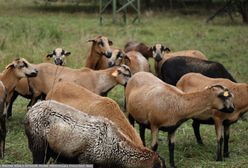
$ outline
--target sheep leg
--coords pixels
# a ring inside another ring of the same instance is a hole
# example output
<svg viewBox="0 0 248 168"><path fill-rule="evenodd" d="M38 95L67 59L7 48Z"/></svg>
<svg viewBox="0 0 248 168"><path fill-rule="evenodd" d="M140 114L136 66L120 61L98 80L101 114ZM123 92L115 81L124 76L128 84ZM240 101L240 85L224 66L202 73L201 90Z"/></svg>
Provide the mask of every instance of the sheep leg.
<svg viewBox="0 0 248 168"><path fill-rule="evenodd" d="M131 115L132 114L128 114L128 119L131 125L134 127L135 120L134 119Z"/></svg>
<svg viewBox="0 0 248 168"><path fill-rule="evenodd" d="M216 157L216 161L221 161L223 160L222 155L223 157L222 153L223 141L223 131L224 133L223 128L222 122L218 119L219 120L215 120L215 127L217 139L217 146Z"/></svg>
<svg viewBox="0 0 248 168"><path fill-rule="evenodd" d="M4 114L2 117L1 115L0 122L1 127L0 130L0 159L3 159L4 157L5 145L6 131L7 133L6 124L6 117Z"/></svg>
<svg viewBox="0 0 248 168"><path fill-rule="evenodd" d="M142 140L144 146L146 146L145 139L145 130L146 128L144 124L139 124L139 128L140 136Z"/></svg>
<svg viewBox="0 0 248 168"><path fill-rule="evenodd" d="M18 92L14 91L11 97L10 101L8 105L7 114L7 118L10 118L12 115L12 109L14 101L15 101L19 94Z"/></svg>
<svg viewBox="0 0 248 168"><path fill-rule="evenodd" d="M228 125L224 125L224 157L229 157L229 143L228 145L229 141L230 129L230 126Z"/></svg>
<svg viewBox="0 0 248 168"><path fill-rule="evenodd" d="M158 147L157 138L158 140L158 130L159 132L158 128L152 125L151 124L151 128L152 140L152 145L151 146L153 151L156 151Z"/></svg>
<svg viewBox="0 0 248 168"><path fill-rule="evenodd" d="M198 120L193 120L192 126L194 131L195 136L197 140L197 142L199 145L203 145L203 143L200 133L200 122L196 121Z"/></svg>
<svg viewBox="0 0 248 168"><path fill-rule="evenodd" d="M175 131L171 131L173 132L168 132L168 142L169 152L170 162L170 166L171 168L175 168L176 167L174 161L174 150L175 136Z"/></svg>
<svg viewBox="0 0 248 168"><path fill-rule="evenodd" d="M28 108L32 106L40 99L42 95L38 96L32 96L31 100L27 106Z"/></svg>

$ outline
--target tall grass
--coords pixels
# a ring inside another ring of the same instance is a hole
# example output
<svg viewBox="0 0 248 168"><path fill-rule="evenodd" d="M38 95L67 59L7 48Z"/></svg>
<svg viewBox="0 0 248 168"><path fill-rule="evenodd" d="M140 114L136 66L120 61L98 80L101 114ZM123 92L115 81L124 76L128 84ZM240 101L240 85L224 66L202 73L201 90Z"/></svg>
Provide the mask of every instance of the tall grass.
<svg viewBox="0 0 248 168"><path fill-rule="evenodd" d="M174 11L164 12L158 12L144 11L142 15L142 20L140 24L132 24L124 25L120 23L116 24L110 24L111 16L105 14L105 21L103 26L99 26L99 19L97 14L93 12L88 14L84 13L84 7L80 5L76 7L70 6L68 10L66 6L51 6L47 7L35 5L32 0L0 0L0 71L16 57L24 57L33 63L39 63L43 61L46 54L56 47L62 47L71 52L72 54L67 61L67 66L74 68L79 68L83 67L90 45L87 40L91 39L98 35L105 35L114 42L114 47L123 47L127 41L134 40L144 42L151 46L157 43L162 43L173 50L197 49L206 54L209 59L221 62L233 75L239 82L248 82L248 54L248 31L247 26L242 25L240 20L237 17L235 22L230 22L226 17L219 17L209 24L204 23L210 13L199 15L183 15ZM230 150L230 158L222 162L214 162L216 141L213 126L201 126L202 134L205 145L201 146L197 145L193 133L190 120L179 128L176 134L176 138L175 161L178 167L248 167L248 148L247 137L248 121L240 121L231 127ZM27 138L25 137L22 120L25 114L28 101L23 98L18 98L14 105L13 117L8 122L8 129L5 159L0 161L0 163L31 163L31 156L27 144ZM159 140L159 153L168 160L167 135L161 131ZM123 107L123 87L117 87L108 95ZM150 131L146 131L146 138L149 145L150 139ZM149 63L153 64L152 59Z"/></svg>

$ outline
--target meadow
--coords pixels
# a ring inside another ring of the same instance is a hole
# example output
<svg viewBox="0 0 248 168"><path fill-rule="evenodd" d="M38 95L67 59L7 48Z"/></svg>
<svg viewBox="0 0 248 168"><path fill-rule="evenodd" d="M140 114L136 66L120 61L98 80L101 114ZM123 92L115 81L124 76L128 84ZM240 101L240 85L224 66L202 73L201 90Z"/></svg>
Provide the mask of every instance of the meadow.
<svg viewBox="0 0 248 168"><path fill-rule="evenodd" d="M111 15L106 14L104 24L100 26L97 11L90 12L82 5L77 6L67 5L63 5L59 6L55 5L47 7L35 4L32 0L0 0L0 70L3 71L5 66L17 57L23 57L32 63L39 63L44 62L45 55L57 47L62 47L72 53L67 60L67 66L74 68L80 68L84 66L85 60L91 44L87 42L90 39L94 38L98 35L102 35L106 36L113 41L115 47L123 48L126 42L133 40L144 42L151 46L157 43L161 43L169 47L172 51L190 49L197 49L203 52L211 60L221 62L239 82L248 82L248 29L247 25L243 25L241 19L235 15L235 21L231 22L228 17L224 16L217 17L216 19L208 24L205 23L206 18L210 15L209 11L185 15L177 11L142 11L141 23L129 24L125 25L121 23L114 24L110 23ZM197 145L191 125L192 121L190 120L185 123L178 129L176 134L175 155L175 163L179 167L248 167L248 120L244 119L231 126L230 147L230 158L226 159L222 162L215 162L215 155L216 143L214 126L201 126L202 137L205 145L201 146ZM8 121L8 132L6 142L5 158L0 161L1 164L27 163L32 163L31 153L28 148L27 139L24 132L23 119L26 112L26 106L29 100L19 97L14 104L13 114L12 118ZM159 136L159 145L158 152L168 161L167 133L161 132ZM123 88L119 86L112 90L109 96L116 101L123 107ZM150 141L150 132L148 129L146 133L148 145ZM153 67L153 60L150 59L151 67Z"/></svg>

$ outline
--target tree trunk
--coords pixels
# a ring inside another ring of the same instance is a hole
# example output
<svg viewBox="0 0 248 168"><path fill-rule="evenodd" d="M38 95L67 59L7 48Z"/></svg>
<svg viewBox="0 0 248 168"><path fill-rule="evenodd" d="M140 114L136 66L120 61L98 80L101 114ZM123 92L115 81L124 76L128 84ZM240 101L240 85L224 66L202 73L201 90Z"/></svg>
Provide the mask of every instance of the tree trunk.
<svg viewBox="0 0 248 168"><path fill-rule="evenodd" d="M242 17L244 23L248 24L248 0L239 0L237 3L238 10Z"/></svg>

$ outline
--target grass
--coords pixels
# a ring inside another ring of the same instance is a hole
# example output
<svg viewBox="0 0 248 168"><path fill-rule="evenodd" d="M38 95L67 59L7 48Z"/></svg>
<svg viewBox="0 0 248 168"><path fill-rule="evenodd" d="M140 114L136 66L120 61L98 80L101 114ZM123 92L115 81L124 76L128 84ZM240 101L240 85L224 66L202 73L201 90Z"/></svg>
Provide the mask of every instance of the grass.
<svg viewBox="0 0 248 168"><path fill-rule="evenodd" d="M114 42L114 46L119 47L123 47L126 42L131 40L142 41L150 45L157 43L163 43L173 50L194 49L200 50L207 55L210 60L222 62L238 81L243 82L248 82L248 60L247 56L248 50L247 46L248 42L248 30L239 17L235 18L235 22L231 22L228 17L217 17L214 21L209 24L204 23L210 13L198 15L184 15L174 11L162 12L143 11L142 16L142 22L139 24L130 24L124 25L120 23L114 25L110 23L111 15L105 15L105 21L103 26L99 26L99 21L98 16L95 12L85 13L82 5L76 6L52 6L46 7L42 6L38 6L30 0L0 0L0 71L16 57L24 57L33 63L38 63L43 62L45 55L53 49L57 47L63 47L73 54L67 59L67 66L75 68L83 67L90 45L87 40L93 38L98 35L105 35ZM175 161L178 167L248 167L248 145L247 141L248 137L247 131L248 127L248 122L241 120L231 127L230 147L231 157L222 162L215 162L215 134L213 126L201 126L202 135L205 145L201 146L197 145L193 133L191 126L191 121L184 123L178 130L176 134ZM25 114L28 101L23 98L18 98L14 105L13 117L8 122L8 131L5 158L0 163L31 163L31 157L23 127L23 118ZM159 153L168 160L167 134L161 132L159 138ZM108 95L118 102L121 107L123 107L123 87L117 87ZM147 145L150 141L150 131L146 131Z"/></svg>

